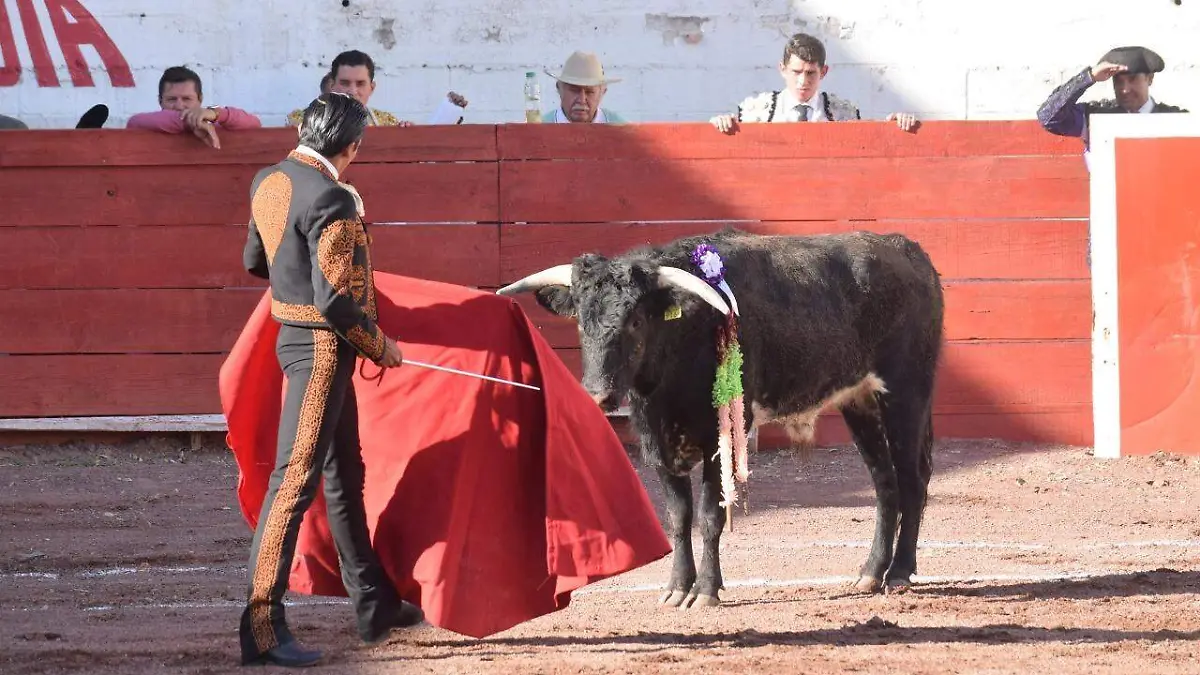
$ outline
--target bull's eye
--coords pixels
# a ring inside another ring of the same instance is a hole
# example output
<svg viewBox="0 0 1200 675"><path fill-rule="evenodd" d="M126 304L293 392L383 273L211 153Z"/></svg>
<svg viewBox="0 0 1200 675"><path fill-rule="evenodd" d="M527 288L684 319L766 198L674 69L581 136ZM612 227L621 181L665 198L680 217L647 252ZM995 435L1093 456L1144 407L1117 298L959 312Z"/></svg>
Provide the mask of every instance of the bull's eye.
<svg viewBox="0 0 1200 675"><path fill-rule="evenodd" d="M636 317L631 320L630 324L630 328L636 330L640 328L641 324L641 319Z"/></svg>

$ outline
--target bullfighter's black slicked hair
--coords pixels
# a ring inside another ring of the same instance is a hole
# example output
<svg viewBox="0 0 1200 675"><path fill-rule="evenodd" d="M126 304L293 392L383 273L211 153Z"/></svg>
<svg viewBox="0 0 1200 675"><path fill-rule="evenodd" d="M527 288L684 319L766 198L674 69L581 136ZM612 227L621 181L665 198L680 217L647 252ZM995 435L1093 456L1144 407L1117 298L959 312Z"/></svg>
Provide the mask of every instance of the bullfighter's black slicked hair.
<svg viewBox="0 0 1200 675"><path fill-rule="evenodd" d="M300 145L310 148L326 157L334 157L362 138L368 125L368 111L358 100L347 95L334 92L322 95L313 100L304 111L299 138Z"/></svg>

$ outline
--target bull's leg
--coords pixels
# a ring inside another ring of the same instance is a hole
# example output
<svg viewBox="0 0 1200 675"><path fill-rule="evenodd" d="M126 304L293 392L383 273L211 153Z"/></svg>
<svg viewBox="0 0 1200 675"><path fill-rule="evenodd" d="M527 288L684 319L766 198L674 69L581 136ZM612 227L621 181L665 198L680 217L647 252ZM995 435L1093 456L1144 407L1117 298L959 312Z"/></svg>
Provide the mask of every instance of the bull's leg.
<svg viewBox="0 0 1200 675"><path fill-rule="evenodd" d="M889 399L883 410L884 420L892 450L892 460L895 465L899 490L900 518L899 534L892 566L887 573L886 582L889 592L903 592L911 586L911 577L916 571L916 555L920 526L927 498L927 488L932 472L932 443L931 396L916 394L902 395Z"/></svg>
<svg viewBox="0 0 1200 675"><path fill-rule="evenodd" d="M720 506L721 496L720 463L709 457L703 462L700 507L701 529L703 550L697 579L684 603L684 607L708 607L720 605L719 592L723 587L723 577L721 571L719 555L719 542L725 522L725 510Z"/></svg>
<svg viewBox="0 0 1200 675"><path fill-rule="evenodd" d="M879 404L875 395L846 405L841 412L869 471L876 493L876 516L874 537L869 555L861 570L855 588L861 592L874 593L882 587L885 575L892 560L899 509L899 498L897 484L897 475L891 459L889 445Z"/></svg>
<svg viewBox="0 0 1200 675"><path fill-rule="evenodd" d="M663 490L670 522L670 536L673 548L672 573L665 592L660 599L660 604L677 608L686 598L696 580L696 572L692 548L691 533L693 518L693 499L690 474L674 475L660 465L657 469Z"/></svg>

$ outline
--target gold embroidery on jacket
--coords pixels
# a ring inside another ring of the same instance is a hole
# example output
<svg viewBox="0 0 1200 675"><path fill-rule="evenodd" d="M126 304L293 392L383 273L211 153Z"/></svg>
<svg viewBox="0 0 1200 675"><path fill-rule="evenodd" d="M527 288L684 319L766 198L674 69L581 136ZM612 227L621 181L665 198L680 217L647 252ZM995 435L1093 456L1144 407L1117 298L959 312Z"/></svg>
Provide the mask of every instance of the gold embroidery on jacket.
<svg viewBox="0 0 1200 675"><path fill-rule="evenodd" d="M268 263L272 263L286 229L288 216L292 195L292 187L290 178L282 172L275 172L262 180L252 199L251 207L253 220L262 240Z"/></svg>
<svg viewBox="0 0 1200 675"><path fill-rule="evenodd" d="M373 281L373 269L371 257L371 248L373 241L373 235L367 232L365 227L360 224L360 230L362 237L361 243L363 250L365 262L364 276L365 278L367 302L365 310L367 315L373 320L377 319L377 312L376 299Z"/></svg>
<svg viewBox="0 0 1200 675"><path fill-rule="evenodd" d="M366 272L363 266L357 265L353 265L351 272L351 276L349 284L351 294L355 301L361 304L367 287L366 276Z"/></svg>
<svg viewBox="0 0 1200 675"><path fill-rule="evenodd" d="M389 112L377 109L371 108L370 111L374 116L379 126L398 126L400 121L396 116Z"/></svg>
<svg viewBox="0 0 1200 675"><path fill-rule="evenodd" d="M377 361L382 357L384 349L384 339L382 333L376 328L373 334L369 333L360 326L356 325L350 328L347 334L347 338L353 344L362 352L368 355L372 361Z"/></svg>
<svg viewBox="0 0 1200 675"><path fill-rule="evenodd" d="M286 303L271 299L271 312L273 316L281 320L314 323L326 323L326 319L314 305L303 305Z"/></svg>
<svg viewBox="0 0 1200 675"><path fill-rule="evenodd" d="M356 221L342 219L334 222L327 226L320 236L317 253L318 263L322 272L336 293L340 295L349 295L353 261L353 256L356 244L356 231L360 229Z"/></svg>
<svg viewBox="0 0 1200 675"><path fill-rule="evenodd" d="M371 277L372 273L369 262L366 268L366 290L367 300L365 310L366 315L373 320L378 320L377 312L376 297L374 289L373 280Z"/></svg>
<svg viewBox="0 0 1200 675"><path fill-rule="evenodd" d="M334 179L334 177L327 167L316 158L293 150L288 156L289 158L299 162L317 170L330 179Z"/></svg>

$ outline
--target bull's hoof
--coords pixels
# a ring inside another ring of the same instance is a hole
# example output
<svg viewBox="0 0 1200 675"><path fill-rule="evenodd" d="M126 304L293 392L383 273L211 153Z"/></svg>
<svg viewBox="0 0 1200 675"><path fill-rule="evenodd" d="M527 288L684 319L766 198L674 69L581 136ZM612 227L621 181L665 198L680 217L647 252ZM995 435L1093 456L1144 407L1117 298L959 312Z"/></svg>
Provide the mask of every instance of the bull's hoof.
<svg viewBox="0 0 1200 675"><path fill-rule="evenodd" d="M853 589L858 592L866 594L873 594L879 591L882 587L882 582L878 579L867 576L861 576L853 585Z"/></svg>
<svg viewBox="0 0 1200 675"><path fill-rule="evenodd" d="M891 579L886 582L885 594L890 595L899 595L904 594L910 591L912 586L911 580L907 579Z"/></svg>
<svg viewBox="0 0 1200 675"><path fill-rule="evenodd" d="M666 607L679 607L685 600L688 596L687 591L679 590L668 590L659 598L659 604Z"/></svg>
<svg viewBox="0 0 1200 675"><path fill-rule="evenodd" d="M715 596L701 594L697 595L689 594L680 608L682 609L697 608L707 608L720 606L721 602L719 598Z"/></svg>

